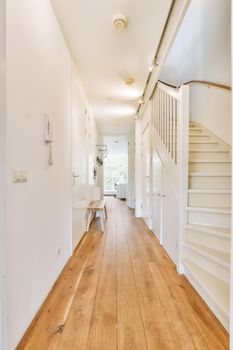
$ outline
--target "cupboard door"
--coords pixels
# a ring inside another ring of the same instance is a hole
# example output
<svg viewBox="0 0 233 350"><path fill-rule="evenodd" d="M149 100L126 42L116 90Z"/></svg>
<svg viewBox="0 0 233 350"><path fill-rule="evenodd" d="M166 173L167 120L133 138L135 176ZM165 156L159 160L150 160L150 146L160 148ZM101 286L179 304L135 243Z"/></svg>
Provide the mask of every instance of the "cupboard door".
<svg viewBox="0 0 233 350"><path fill-rule="evenodd" d="M143 143L142 153L143 155L143 159L142 165L143 163L142 176L142 215L144 219L145 222L150 229L151 227L151 208L150 210L151 204L151 180L150 173L151 165L150 138L149 128L147 128L143 135L142 139Z"/></svg>
<svg viewBox="0 0 233 350"><path fill-rule="evenodd" d="M152 160L152 230L161 243L162 243L162 222L161 218L162 212L162 206L161 199L162 189L161 187L162 185L161 180L162 182L161 174L162 170L162 166L161 161L157 152L156 149L153 149Z"/></svg>
<svg viewBox="0 0 233 350"><path fill-rule="evenodd" d="M164 170L162 170L162 226L163 230L162 243L165 249L175 264L176 264L177 260L177 246L178 224L179 213L178 210L178 202L177 197Z"/></svg>

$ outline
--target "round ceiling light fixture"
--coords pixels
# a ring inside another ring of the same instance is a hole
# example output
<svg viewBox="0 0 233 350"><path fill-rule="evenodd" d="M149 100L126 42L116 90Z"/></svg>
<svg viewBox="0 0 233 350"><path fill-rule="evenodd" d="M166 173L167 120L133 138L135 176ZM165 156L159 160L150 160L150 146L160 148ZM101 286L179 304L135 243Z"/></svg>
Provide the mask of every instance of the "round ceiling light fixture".
<svg viewBox="0 0 233 350"><path fill-rule="evenodd" d="M129 79L128 77L125 81L125 84L128 86L130 86L134 84L134 80L131 76Z"/></svg>
<svg viewBox="0 0 233 350"><path fill-rule="evenodd" d="M127 28L128 22L127 18L123 15L118 15L114 16L114 17L112 21L113 29L117 32L121 32Z"/></svg>

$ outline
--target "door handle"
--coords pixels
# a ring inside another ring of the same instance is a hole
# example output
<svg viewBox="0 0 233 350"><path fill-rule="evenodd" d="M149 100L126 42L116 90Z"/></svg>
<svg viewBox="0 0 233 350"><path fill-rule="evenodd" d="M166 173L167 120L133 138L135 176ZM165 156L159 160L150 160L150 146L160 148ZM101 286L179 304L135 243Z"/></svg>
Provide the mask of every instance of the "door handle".
<svg viewBox="0 0 233 350"><path fill-rule="evenodd" d="M161 195L162 199L163 198L167 197L165 195Z"/></svg>

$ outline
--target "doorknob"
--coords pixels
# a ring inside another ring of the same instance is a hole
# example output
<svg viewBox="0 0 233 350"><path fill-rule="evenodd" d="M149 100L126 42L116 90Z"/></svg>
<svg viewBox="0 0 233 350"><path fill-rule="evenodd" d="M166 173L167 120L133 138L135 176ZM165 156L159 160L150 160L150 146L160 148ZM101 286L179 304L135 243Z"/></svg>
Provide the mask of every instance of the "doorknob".
<svg viewBox="0 0 233 350"><path fill-rule="evenodd" d="M161 195L162 199L163 198L167 197L165 195Z"/></svg>

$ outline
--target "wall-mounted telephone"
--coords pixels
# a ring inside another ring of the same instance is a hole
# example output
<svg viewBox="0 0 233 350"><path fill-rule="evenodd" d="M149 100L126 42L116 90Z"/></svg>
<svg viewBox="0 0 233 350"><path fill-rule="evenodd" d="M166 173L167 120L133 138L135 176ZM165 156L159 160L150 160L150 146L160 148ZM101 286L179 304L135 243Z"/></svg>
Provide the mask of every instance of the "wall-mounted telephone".
<svg viewBox="0 0 233 350"><path fill-rule="evenodd" d="M44 116L44 141L47 142L52 142L53 140L53 127L52 120L49 114L45 113Z"/></svg>

